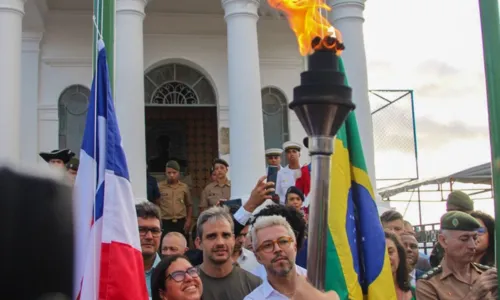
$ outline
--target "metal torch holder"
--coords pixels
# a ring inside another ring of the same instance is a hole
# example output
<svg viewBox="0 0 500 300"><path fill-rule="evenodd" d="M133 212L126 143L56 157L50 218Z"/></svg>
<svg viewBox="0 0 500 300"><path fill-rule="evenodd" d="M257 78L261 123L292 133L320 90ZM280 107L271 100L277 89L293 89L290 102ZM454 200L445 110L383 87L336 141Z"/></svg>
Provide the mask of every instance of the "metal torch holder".
<svg viewBox="0 0 500 300"><path fill-rule="evenodd" d="M327 45L324 49L317 49L308 58L308 70L301 73L301 84L294 89L294 99L289 106L297 115L309 137L309 149L312 161L311 188L309 199L308 257L307 262L308 278L315 287L321 290L325 289L327 236L328 226L330 175L331 156L334 150L334 137L345 121L348 115L355 107L351 100L352 96L352 89L345 85L345 75L339 71L339 58L329 45L333 45L337 42L334 37L328 37L321 40L314 40L315 45Z"/></svg>
<svg viewBox="0 0 500 300"><path fill-rule="evenodd" d="M327 238L330 191L330 179L331 161L334 150L334 137L330 136L312 136L309 140L309 149L311 157L312 170L311 177L311 190L308 196L310 199L309 214L309 218L312 222L309 223L308 232L308 240L307 277L311 280L313 285L319 289L324 290L326 267L326 258Z"/></svg>

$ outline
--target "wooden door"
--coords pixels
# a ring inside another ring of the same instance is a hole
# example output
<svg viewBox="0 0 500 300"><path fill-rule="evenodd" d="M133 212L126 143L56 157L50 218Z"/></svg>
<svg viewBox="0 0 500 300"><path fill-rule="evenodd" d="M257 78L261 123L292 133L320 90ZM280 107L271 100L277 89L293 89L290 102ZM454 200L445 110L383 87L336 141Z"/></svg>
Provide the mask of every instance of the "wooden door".
<svg viewBox="0 0 500 300"><path fill-rule="evenodd" d="M218 156L217 115L216 107L146 107L146 150L151 174L161 180L165 179L164 168L167 161L171 159L177 160L181 166L181 180L190 186L196 212L202 190L209 183L211 162Z"/></svg>

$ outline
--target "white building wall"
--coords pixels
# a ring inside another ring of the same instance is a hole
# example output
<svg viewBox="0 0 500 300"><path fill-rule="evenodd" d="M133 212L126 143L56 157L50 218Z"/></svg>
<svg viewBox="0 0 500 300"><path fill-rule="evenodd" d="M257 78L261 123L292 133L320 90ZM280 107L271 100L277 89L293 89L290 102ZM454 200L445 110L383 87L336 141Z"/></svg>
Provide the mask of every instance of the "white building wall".
<svg viewBox="0 0 500 300"><path fill-rule="evenodd" d="M227 55L226 26L222 15L148 14L144 24L144 62L145 72L163 63L174 62L187 63L203 72L212 82L218 98L218 114L219 128L229 126L227 90ZM41 46L40 89L38 103L38 112L39 138L37 151L49 151L58 147L58 98L65 88L75 84L79 84L90 88L92 77L92 31L91 12L50 12L46 20L44 36ZM261 77L262 87L273 86L283 91L290 103L293 99L293 88L300 82L300 72L304 69L303 59L298 53L295 38L289 29L285 20L260 18L259 23L259 42ZM306 134L293 111L289 111L289 127L291 139L300 142ZM303 163L308 162L308 156L305 151L302 156Z"/></svg>

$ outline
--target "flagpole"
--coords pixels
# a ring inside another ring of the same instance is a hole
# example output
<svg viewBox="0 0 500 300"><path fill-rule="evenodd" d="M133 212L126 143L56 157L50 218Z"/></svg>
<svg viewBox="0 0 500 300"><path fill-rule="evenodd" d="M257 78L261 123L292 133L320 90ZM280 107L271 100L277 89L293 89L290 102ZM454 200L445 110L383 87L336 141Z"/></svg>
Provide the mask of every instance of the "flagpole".
<svg viewBox="0 0 500 300"><path fill-rule="evenodd" d="M487 94L489 121L490 137L493 186L493 194L495 206L495 219L500 221L500 86L498 86L500 79L500 21L498 0L479 0L480 13L482 30L483 48L485 72L487 87ZM500 262L500 222L496 222L496 227L495 232L496 236L495 240L496 256L496 263ZM500 284L500 276L497 283Z"/></svg>
<svg viewBox="0 0 500 300"><path fill-rule="evenodd" d="M114 96L115 74L115 18L116 12L115 8L116 0L94 0L93 4L95 20L93 46L93 59L94 73L96 69L97 51L97 41L101 35L106 47L107 60L109 75L109 79L113 96Z"/></svg>

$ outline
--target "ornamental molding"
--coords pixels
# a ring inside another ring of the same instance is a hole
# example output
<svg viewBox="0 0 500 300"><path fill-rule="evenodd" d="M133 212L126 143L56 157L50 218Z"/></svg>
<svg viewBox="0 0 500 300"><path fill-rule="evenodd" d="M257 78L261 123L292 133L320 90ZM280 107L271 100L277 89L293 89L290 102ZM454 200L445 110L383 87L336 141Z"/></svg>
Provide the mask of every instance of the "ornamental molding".
<svg viewBox="0 0 500 300"><path fill-rule="evenodd" d="M54 67L92 67L92 58L90 57L44 57L43 59L42 57L42 62L49 66Z"/></svg>

